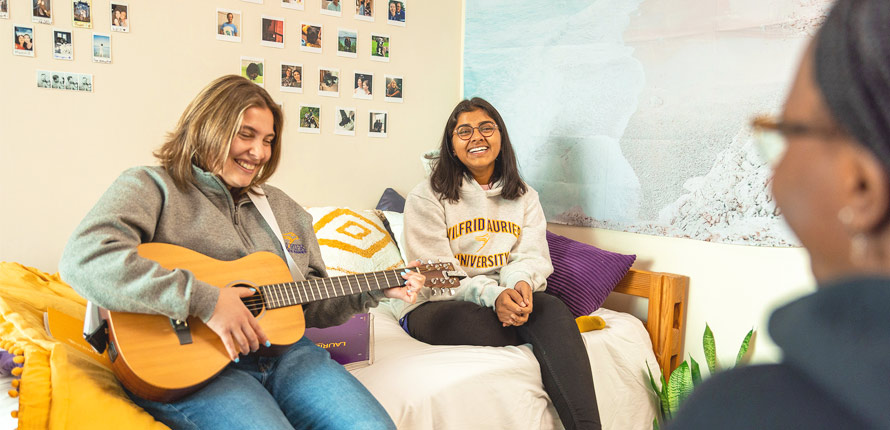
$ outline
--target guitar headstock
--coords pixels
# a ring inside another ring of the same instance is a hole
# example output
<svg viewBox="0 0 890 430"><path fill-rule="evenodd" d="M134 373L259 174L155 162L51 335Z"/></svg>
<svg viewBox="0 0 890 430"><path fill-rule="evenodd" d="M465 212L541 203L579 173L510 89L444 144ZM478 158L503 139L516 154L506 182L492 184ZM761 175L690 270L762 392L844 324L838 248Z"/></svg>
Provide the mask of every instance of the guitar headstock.
<svg viewBox="0 0 890 430"><path fill-rule="evenodd" d="M425 264L421 264L408 270L416 271L425 275L426 278L424 286L430 288L433 295L442 294L454 294L454 288L460 287L460 280L466 276L455 270L452 262L435 262L429 261Z"/></svg>

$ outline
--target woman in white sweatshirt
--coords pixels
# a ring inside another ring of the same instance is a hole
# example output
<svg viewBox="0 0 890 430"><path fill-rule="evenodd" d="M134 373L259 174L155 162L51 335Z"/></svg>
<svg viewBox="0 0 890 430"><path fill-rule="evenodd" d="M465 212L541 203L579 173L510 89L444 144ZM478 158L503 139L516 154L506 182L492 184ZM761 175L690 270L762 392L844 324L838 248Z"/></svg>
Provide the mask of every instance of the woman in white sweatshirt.
<svg viewBox="0 0 890 430"><path fill-rule="evenodd" d="M600 429L600 424L591 371L583 342L572 315L561 300L544 292L547 277L553 272L546 240L546 222L537 193L521 179L515 155L502 118L493 106L480 97L458 103L448 118L440 146L440 155L435 161L430 179L417 185L407 197L405 209L405 242L408 258L430 258L453 262L467 276L452 293L434 295L428 290L420 291L416 304L404 306L399 321L411 336L428 344L502 346L530 343L540 364L544 388L551 398L566 429Z"/></svg>

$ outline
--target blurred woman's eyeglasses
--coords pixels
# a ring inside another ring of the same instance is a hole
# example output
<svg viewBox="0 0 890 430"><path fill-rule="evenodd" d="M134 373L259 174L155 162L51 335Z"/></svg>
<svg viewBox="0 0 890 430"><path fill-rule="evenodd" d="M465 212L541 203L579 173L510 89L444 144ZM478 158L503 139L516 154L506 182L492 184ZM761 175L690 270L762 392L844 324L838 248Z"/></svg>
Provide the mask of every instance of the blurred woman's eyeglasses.
<svg viewBox="0 0 890 430"><path fill-rule="evenodd" d="M497 126L493 123L488 122L480 124L478 127L474 127L467 125L462 125L456 128L454 132L460 139L464 140L468 140L472 137L474 130L478 130L480 134L484 137L488 137L492 136L497 129Z"/></svg>
<svg viewBox="0 0 890 430"><path fill-rule="evenodd" d="M759 116L752 119L751 126L754 131L755 144L762 159L771 167L775 167L782 158L788 147L788 138L793 137L813 136L828 139L843 135L837 128L823 127L797 122L790 122L767 116Z"/></svg>

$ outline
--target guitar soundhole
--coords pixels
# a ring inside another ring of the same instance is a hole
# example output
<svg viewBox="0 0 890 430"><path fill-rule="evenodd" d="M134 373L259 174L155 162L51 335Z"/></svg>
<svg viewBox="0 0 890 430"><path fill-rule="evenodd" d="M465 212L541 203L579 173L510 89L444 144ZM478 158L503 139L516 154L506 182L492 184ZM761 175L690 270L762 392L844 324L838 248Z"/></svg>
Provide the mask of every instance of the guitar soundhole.
<svg viewBox="0 0 890 430"><path fill-rule="evenodd" d="M263 302L261 290L250 296L240 298L247 308L252 314L255 317L259 316L262 312L263 308ZM236 284L231 287L238 288L253 288L249 285L243 284Z"/></svg>

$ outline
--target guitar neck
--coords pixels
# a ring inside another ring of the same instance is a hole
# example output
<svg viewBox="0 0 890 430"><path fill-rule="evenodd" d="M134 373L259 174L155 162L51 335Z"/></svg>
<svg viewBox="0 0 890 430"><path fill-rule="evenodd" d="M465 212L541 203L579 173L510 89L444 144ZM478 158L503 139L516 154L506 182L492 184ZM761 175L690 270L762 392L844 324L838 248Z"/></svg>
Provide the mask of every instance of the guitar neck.
<svg viewBox="0 0 890 430"><path fill-rule="evenodd" d="M318 278L288 283L272 284L259 286L258 289L262 296L265 307L271 309L297 305L325 299L350 295L370 291L402 286L405 281L401 276L401 270L387 270L385 271L348 275L329 278Z"/></svg>

